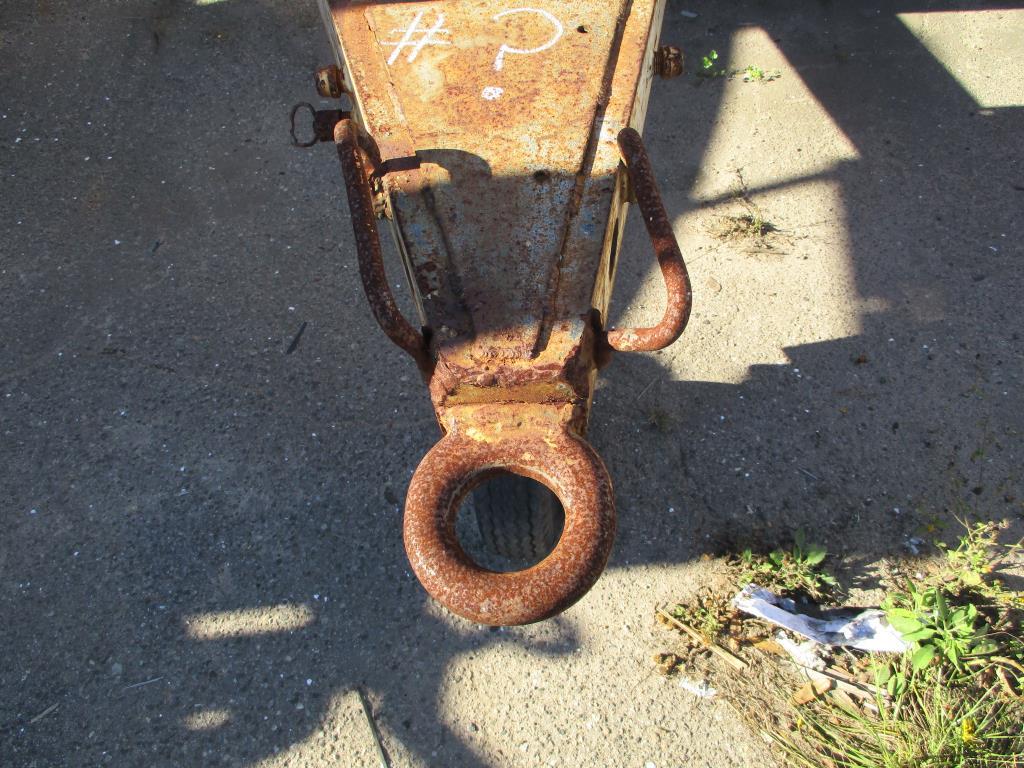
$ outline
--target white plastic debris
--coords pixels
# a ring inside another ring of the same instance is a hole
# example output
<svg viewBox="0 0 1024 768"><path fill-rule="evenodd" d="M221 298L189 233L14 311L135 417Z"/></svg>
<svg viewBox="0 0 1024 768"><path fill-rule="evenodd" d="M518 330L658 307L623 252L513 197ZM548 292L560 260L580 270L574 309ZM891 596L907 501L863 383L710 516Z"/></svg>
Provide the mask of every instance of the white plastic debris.
<svg viewBox="0 0 1024 768"><path fill-rule="evenodd" d="M708 681L698 681L685 677L681 677L678 684L682 688L701 699L710 699L716 696L717 690L709 685Z"/></svg>
<svg viewBox="0 0 1024 768"><path fill-rule="evenodd" d="M780 606L781 599L769 590L749 583L731 601L739 610L794 632L816 642L832 646L844 646L871 652L904 652L909 648L898 631L887 622L883 610L869 609L850 619L823 620L786 610Z"/></svg>
<svg viewBox="0 0 1024 768"><path fill-rule="evenodd" d="M818 649L822 648L821 644L811 640L807 640L802 643L798 643L793 640L784 632L780 630L774 636L775 642L787 652L793 660L804 667L815 670L824 670L828 664L819 655Z"/></svg>
<svg viewBox="0 0 1024 768"><path fill-rule="evenodd" d="M925 543L924 539L917 537L910 537L903 544L905 550L910 554L914 556L920 555L921 548Z"/></svg>

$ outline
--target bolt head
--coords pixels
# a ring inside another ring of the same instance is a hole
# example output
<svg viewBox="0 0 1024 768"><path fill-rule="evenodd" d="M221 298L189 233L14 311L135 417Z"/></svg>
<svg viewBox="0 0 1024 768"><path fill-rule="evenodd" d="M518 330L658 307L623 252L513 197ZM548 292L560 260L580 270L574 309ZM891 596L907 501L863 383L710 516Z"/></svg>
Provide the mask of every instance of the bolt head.
<svg viewBox="0 0 1024 768"><path fill-rule="evenodd" d="M325 98L339 98L344 91L344 83L341 70L335 64L317 69L315 76L315 81L318 94Z"/></svg>
<svg viewBox="0 0 1024 768"><path fill-rule="evenodd" d="M656 74L663 79L671 79L680 76L684 71L684 55L680 48L673 46L662 46L655 50L654 59L654 69Z"/></svg>

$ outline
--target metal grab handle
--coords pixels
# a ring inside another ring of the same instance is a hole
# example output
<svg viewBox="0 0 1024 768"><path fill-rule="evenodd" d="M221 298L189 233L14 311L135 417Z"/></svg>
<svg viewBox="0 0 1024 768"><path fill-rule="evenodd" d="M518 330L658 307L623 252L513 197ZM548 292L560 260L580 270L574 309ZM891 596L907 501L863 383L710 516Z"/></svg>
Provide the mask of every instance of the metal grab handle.
<svg viewBox="0 0 1024 768"><path fill-rule="evenodd" d="M568 431L520 430L503 430L499 439L476 439L450 431L424 456L409 485L404 520L404 543L414 573L429 593L453 612L475 622L492 625L527 624L548 618L571 606L593 586L606 565L615 534L615 511L611 480L599 456L585 440ZM485 480L504 471L525 475L545 484L559 497L565 512L564 530L553 551L542 561L522 571L496 573L474 563L458 543L455 522L460 503L470 491Z"/></svg>
<svg viewBox="0 0 1024 768"><path fill-rule="evenodd" d="M335 124L333 134L342 168L357 248L360 274L368 301L374 317L391 341L411 355L423 371L429 370L429 360L424 336L409 323L397 306L389 286L384 266L366 163L359 145L358 130L351 118L344 117Z"/></svg>
<svg viewBox="0 0 1024 768"><path fill-rule="evenodd" d="M667 303L663 317L657 325L647 328L612 329L606 332L605 339L610 348L620 351L656 351L669 346L681 335L689 319L692 301L692 291L686 267L653 175L653 171L640 134L632 128L625 128L618 135L617 140L636 200L655 251L667 291Z"/></svg>

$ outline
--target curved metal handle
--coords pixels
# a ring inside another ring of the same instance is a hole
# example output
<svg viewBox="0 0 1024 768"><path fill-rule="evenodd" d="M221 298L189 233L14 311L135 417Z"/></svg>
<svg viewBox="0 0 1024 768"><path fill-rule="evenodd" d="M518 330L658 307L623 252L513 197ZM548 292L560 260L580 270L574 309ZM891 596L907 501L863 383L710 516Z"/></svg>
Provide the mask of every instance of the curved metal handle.
<svg viewBox="0 0 1024 768"><path fill-rule="evenodd" d="M655 351L669 346L681 335L689 319L692 301L692 291L686 267L653 175L653 171L640 134L632 128L625 128L618 135L617 140L636 200L655 251L667 291L667 302L664 315L657 325L647 328L610 329L606 332L605 339L610 348L620 351Z"/></svg>
<svg viewBox="0 0 1024 768"><path fill-rule="evenodd" d="M399 310L390 289L384 267L365 158L359 145L358 129L352 120L346 117L338 121L334 127L334 138L342 168L357 248L360 274L366 295L375 319L390 339L413 357L422 370L429 370L429 360L424 335L412 326Z"/></svg>
<svg viewBox="0 0 1024 768"><path fill-rule="evenodd" d="M425 456L414 474L408 491L404 521L404 542L412 568L428 593L453 612L475 622L492 625L526 624L546 619L571 606L591 588L603 570L611 550L615 531L614 500L610 478L599 456L586 441L570 432L522 430L504 430L498 440L482 440L449 431ZM460 503L471 490L485 480L504 471L524 475L545 484L559 497L565 511L564 532L552 552L542 561L522 571L497 573L475 564L458 543L454 525Z"/></svg>

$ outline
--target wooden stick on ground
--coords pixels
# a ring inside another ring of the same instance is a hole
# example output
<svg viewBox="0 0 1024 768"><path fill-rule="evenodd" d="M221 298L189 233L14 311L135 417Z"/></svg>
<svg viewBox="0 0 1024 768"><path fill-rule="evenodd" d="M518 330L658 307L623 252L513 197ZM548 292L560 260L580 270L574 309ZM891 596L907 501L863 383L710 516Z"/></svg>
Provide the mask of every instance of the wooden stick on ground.
<svg viewBox="0 0 1024 768"><path fill-rule="evenodd" d="M357 686L356 689L361 705L375 743L378 754L383 768L391 768L391 762L383 746L378 728L373 718L368 700L361 686Z"/></svg>
<svg viewBox="0 0 1024 768"><path fill-rule="evenodd" d="M659 607L655 612L672 625L706 647L714 654L731 666L735 670L743 670L748 666L746 662L716 643L708 640L699 632L676 618L663 609Z"/></svg>
<svg viewBox="0 0 1024 768"><path fill-rule="evenodd" d="M32 718L29 722L30 724L34 724L38 722L50 714L58 708L59 702L51 705L39 714Z"/></svg>

